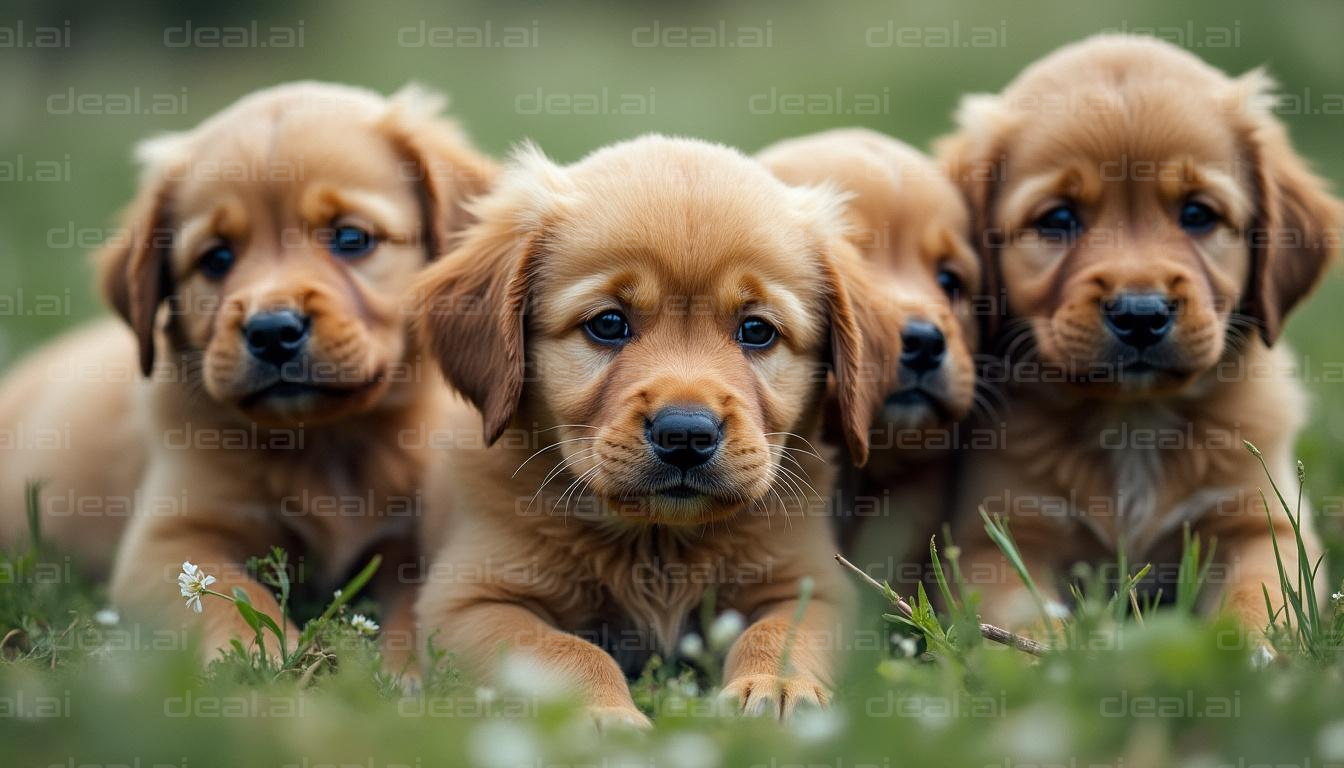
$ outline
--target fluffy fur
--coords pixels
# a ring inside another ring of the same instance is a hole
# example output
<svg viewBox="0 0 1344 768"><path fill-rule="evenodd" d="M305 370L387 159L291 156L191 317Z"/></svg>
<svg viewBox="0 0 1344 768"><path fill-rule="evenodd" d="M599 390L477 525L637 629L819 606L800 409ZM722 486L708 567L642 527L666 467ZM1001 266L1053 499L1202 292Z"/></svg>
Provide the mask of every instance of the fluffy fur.
<svg viewBox="0 0 1344 768"><path fill-rule="evenodd" d="M757 158L789 184L833 184L851 196L847 209L849 240L864 256L856 280L870 286L867 305L859 308L868 340L866 371L879 389L870 440L869 460L865 466L841 468L839 526L846 551L864 568L896 585L919 581L918 565L926 557L928 542L942 518L956 450L962 438L957 423L970 413L975 397L975 354L979 333L971 302L980 280L979 260L967 240L969 214L957 188L938 165L917 150L884 134L863 129L839 129L779 142L761 151ZM940 331L947 344L939 367L922 373L901 365L901 335L912 322L928 323Z"/></svg>
<svg viewBox="0 0 1344 768"><path fill-rule="evenodd" d="M990 620L1022 622L1025 592L984 533L976 509L1007 516L1029 569L1051 594L1060 597L1074 562L1111 563L1122 546L1130 562L1154 562L1158 582L1174 577L1183 524L1205 539L1217 537L1218 566L1204 595L1207 610L1222 604L1253 631L1268 625L1262 584L1279 604L1274 538L1292 574L1297 563L1289 521L1275 502L1266 513L1257 490L1268 483L1243 439L1258 445L1279 484L1294 483L1293 446L1304 417L1304 395L1292 372L1293 356L1277 340L1288 312L1313 288L1338 246L1341 208L1296 154L1271 110L1268 79L1260 70L1234 79L1174 46L1144 37L1101 36L1062 49L1029 67L999 95L969 97L959 113L959 131L940 145L973 208L977 243L985 255L994 302L992 348L1003 357L1010 407L1004 448L972 456L961 496L957 542L963 549L962 570L986 592L983 608ZM1174 309L1171 329L1163 342L1136 355L1107 331L1100 308L1125 291L1163 294ZM1041 225L1042 217L1062 206L1076 210L1083 228L1069 237ZM1207 206L1216 219L1207 229L1186 224L1181 212L1190 204ZM1307 514L1302 524L1313 564L1320 551Z"/></svg>
<svg viewBox="0 0 1344 768"><path fill-rule="evenodd" d="M413 558L420 476L428 450L402 432L417 434L441 412L442 384L434 366L423 367L401 298L415 276L469 220L464 201L485 189L496 171L438 111L435 98L412 87L390 98L357 88L301 82L254 93L187 132L150 139L137 153L144 166L139 194L126 215L122 235L98 256L104 293L134 334L105 325L57 344L17 372L6 385L4 412L71 419L68 450L23 456L24 472L49 478L48 497L133 496L134 518L43 515L53 539L76 552L112 552L126 524L112 576L112 598L127 608L200 622L208 650L226 647L231 637L252 635L233 610L211 610L196 618L176 604L175 577L187 559L216 577L219 592L241 587L271 615L280 615L268 589L248 578L243 561L281 544L304 566L315 594L327 595L375 551L404 559ZM242 325L255 311L291 308L311 318L309 341L302 355L278 369L260 363L246 351ZM387 640L410 651L410 602L404 586L389 594ZM334 227L363 227L377 240L371 251L354 258L338 257L330 248ZM224 276L211 276L201 266L202 255L222 243L232 248L237 261ZM41 383L57 363L87 372L77 384L45 387ZM382 572L398 574L395 561Z"/></svg>
<svg viewBox="0 0 1344 768"><path fill-rule="evenodd" d="M787 187L737 151L696 141L651 136L605 148L566 168L525 147L493 193L474 208L480 219L459 250L427 271L420 283L422 323L450 383L468 399L449 418L455 429L471 428L481 418L493 448L452 451L426 494L446 508L424 542L439 549L416 608L421 623L479 673L489 675L499 649L533 658L578 686L599 721L647 722L630 699L626 680L652 652L673 655L707 590L716 589L718 609L742 612L749 626L731 649L725 671L726 690L747 708L785 715L800 702L824 703L835 664L833 641L852 598L848 583L833 561L826 505L811 489L829 486L829 465L813 450L828 373L835 377L852 450L862 458L873 404L862 387L860 333L834 259L843 241L843 199L826 190ZM644 435L646 420L668 404L708 409L722 418L722 443L714 460L687 476L697 492L679 497L662 492L672 482ZM610 309L626 313L634 336L620 346L603 346L584 333L584 321ZM737 326L748 317L766 318L777 327L780 339L767 349L747 350L734 339ZM803 578L815 586L785 670L781 665Z"/></svg>

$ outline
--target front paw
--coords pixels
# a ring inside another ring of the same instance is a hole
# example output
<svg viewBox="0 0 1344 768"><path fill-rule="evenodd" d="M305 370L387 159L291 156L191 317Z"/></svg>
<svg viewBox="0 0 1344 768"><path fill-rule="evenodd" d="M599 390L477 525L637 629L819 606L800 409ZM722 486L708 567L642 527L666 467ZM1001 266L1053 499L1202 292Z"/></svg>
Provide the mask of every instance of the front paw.
<svg viewBox="0 0 1344 768"><path fill-rule="evenodd" d="M641 730L647 730L653 727L652 721L638 709L632 705L601 706L591 705L586 708L599 732L624 729Z"/></svg>
<svg viewBox="0 0 1344 768"><path fill-rule="evenodd" d="M741 676L729 682L720 694L720 699L738 702L741 713L751 716L773 716L781 720L789 718L799 706L824 708L828 701L828 693L818 681L808 676L784 677L768 674Z"/></svg>

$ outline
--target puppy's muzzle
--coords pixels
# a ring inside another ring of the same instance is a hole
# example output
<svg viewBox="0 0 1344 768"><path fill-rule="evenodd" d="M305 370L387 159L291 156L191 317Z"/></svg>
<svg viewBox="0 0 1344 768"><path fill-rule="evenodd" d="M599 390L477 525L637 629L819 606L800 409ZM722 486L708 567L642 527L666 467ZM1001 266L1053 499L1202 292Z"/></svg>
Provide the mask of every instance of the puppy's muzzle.
<svg viewBox="0 0 1344 768"><path fill-rule="evenodd" d="M703 409L665 408L656 413L646 424L646 439L654 454L661 462L684 472L709 462L717 452L722 441L723 423L715 414Z"/></svg>
<svg viewBox="0 0 1344 768"><path fill-rule="evenodd" d="M1162 293L1124 293L1102 302L1100 308L1104 324L1117 340L1133 349L1141 351L1159 344L1165 339L1175 324L1177 302Z"/></svg>
<svg viewBox="0 0 1344 768"><path fill-rule="evenodd" d="M306 347L310 335L311 317L286 309L256 313L247 319L241 330L249 354L257 360L278 367L295 359Z"/></svg>

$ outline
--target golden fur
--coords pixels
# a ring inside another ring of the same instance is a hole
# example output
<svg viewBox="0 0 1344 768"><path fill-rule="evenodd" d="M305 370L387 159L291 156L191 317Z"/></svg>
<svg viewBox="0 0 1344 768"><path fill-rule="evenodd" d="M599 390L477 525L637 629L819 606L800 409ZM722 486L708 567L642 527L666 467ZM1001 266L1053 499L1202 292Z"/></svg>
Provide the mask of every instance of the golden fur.
<svg viewBox="0 0 1344 768"><path fill-rule="evenodd" d="M959 115L960 130L940 145L973 208L975 239L985 255L998 330L991 343L1005 359L1009 412L1003 449L969 456L969 476L962 487L956 540L963 550L962 570L986 592L983 608L989 620L1022 621L1023 591L984 531L976 509L1007 516L1030 571L1057 598L1074 562L1111 563L1122 546L1130 562L1154 562L1159 583L1173 577L1184 523L1206 540L1216 536L1219 565L1204 596L1209 610L1220 601L1252 631L1268 624L1262 583L1277 605L1280 595L1272 542L1276 538L1291 573L1297 563L1288 518L1271 502L1272 536L1258 491L1268 483L1242 440L1258 445L1279 484L1294 483L1293 448L1306 403L1288 350L1276 342L1288 311L1312 289L1338 247L1341 208L1293 150L1266 97L1271 82L1260 70L1233 79L1170 44L1139 37L1101 36L1062 49L1029 67L999 95L967 97ZM1168 339L1137 358L1112 339L1102 321L1104 303L1124 291L1165 294L1175 309ZM1083 228L1073 236L1039 223L1064 205L1077 212ZM1189 205L1209 207L1217 219L1206 229L1180 217ZM1302 524L1313 560L1320 552L1308 514Z"/></svg>
<svg viewBox="0 0 1344 768"><path fill-rule="evenodd" d="M737 151L696 141L653 136L613 145L565 168L526 148L492 193L475 208L482 222L468 232L461 248L429 269L420 282L422 321L448 379L482 415L490 449L453 451L427 488L427 497L448 507L423 540L438 553L416 607L421 624L478 673L488 674L499 648L534 658L579 686L599 721L647 722L631 701L625 678L652 652L671 655L708 589L717 589L717 607L742 612L749 626L732 648L725 667L726 692L749 709L788 714L798 702L826 702L840 623L852 598L849 584L834 562L826 510L807 489L828 487L829 465L812 451L829 370L835 376L852 450L862 458L872 408L858 375L861 337L834 262L843 243L840 198L823 190L787 187ZM723 419L721 452L695 479L697 495L679 499L659 493L670 482L646 442L644 422L667 403L709 409ZM586 320L609 309L626 312L634 336L620 348L602 347L582 330ZM779 330L779 341L767 349L744 349L734 338L736 326L750 316L768 318ZM779 668L804 577L815 583L786 671ZM480 417L464 403L449 418L455 430L474 427Z"/></svg>
<svg viewBox="0 0 1344 768"><path fill-rule="evenodd" d="M788 184L833 184L852 196L847 207L849 239L864 256L864 268L855 278L870 286L868 305L856 310L866 314L865 331L872 339L865 373L880 383L879 408L874 412L868 464L861 468L846 466L841 471L839 526L848 555L866 569L894 584L919 581L918 566L926 556L929 537L936 531L949 489L954 450L961 439L956 423L970 413L975 393L974 352L978 344L978 326L971 306L972 292L980 283L979 261L966 238L970 217L958 190L940 167L913 147L871 130L850 128L833 130L779 142L761 151L757 158ZM900 365L901 335L912 320L930 324L940 331L948 347L940 367L922 375ZM954 282L940 285L939 273Z"/></svg>
<svg viewBox="0 0 1344 768"><path fill-rule="evenodd" d="M280 544L307 568L307 588L325 597L375 552L412 559L421 472L430 451L402 434L433 423L445 399L435 366L422 366L402 298L414 277L470 219L462 204L487 186L496 168L439 115L439 99L411 87L388 99L367 90L300 82L251 94L187 132L154 138L140 146L143 179L120 236L99 257L104 292L135 336L103 326L43 352L8 385L17 410L47 412L51 396L75 397L80 409L67 414L79 444L26 465L27 472L57 478L48 491L96 494L109 486L134 496L135 508L113 568L111 594L122 607L201 623L205 649L224 648L232 636L252 637L236 612L217 608L196 617L178 604L175 577L187 559L218 579L214 590L242 587L268 614L280 615L269 590L248 578L243 561ZM256 312L285 308L304 313L312 324L305 350L282 367L261 363L246 351L242 324ZM147 378L45 391L39 385L53 358L85 361L103 371L140 370ZM383 566L386 638L410 651L410 589L395 583L396 561ZM123 518L49 527L58 543L78 551L113 550ZM349 225L371 232L377 244L364 255L349 257L331 251L334 228ZM202 255L225 243L237 258L223 276L206 273ZM116 452L125 455L110 472L104 462Z"/></svg>

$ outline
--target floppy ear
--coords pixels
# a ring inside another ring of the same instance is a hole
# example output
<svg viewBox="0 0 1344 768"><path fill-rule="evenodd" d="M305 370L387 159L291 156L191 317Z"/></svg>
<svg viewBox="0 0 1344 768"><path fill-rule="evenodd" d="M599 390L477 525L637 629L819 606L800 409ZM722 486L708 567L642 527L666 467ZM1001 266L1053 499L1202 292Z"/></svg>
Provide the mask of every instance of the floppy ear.
<svg viewBox="0 0 1344 768"><path fill-rule="evenodd" d="M963 97L956 113L957 132L936 140L933 147L934 153L950 179L961 191L970 211L970 232L966 233L981 263L982 282L980 293L985 300L976 302L975 309L980 318L981 338L987 342L992 341L997 334L1007 313L1007 306L997 267L997 250L1002 243L1003 234L992 227L993 209L997 188L1002 178L1009 116L1003 106L1002 97L994 94L974 94Z"/></svg>
<svg viewBox="0 0 1344 768"><path fill-rule="evenodd" d="M547 183L563 173L536 151L527 147L519 153L519 165L502 178L498 189L472 206L479 221L465 232L461 244L423 272L412 293L419 304L415 330L428 344L449 384L465 396L482 414L486 440L492 445L510 424L520 401L524 384L525 318L536 268Z"/></svg>
<svg viewBox="0 0 1344 768"><path fill-rule="evenodd" d="M451 250L454 237L475 222L468 206L470 200L486 193L497 178L499 170L494 161L476 149L455 123L441 115L446 103L442 96L412 84L402 88L391 97L392 106L384 119L383 128L405 159L404 176L416 179L420 184L425 215L426 247L431 260Z"/></svg>
<svg viewBox="0 0 1344 768"><path fill-rule="evenodd" d="M169 169L172 156L183 140L181 135L168 135L143 142L137 149L137 156L144 165L137 197L123 215L120 235L94 255L102 296L137 336L141 373L147 377L152 372L155 354L154 343L155 321L158 308L174 291L169 258L173 237L171 226Z"/></svg>
<svg viewBox="0 0 1344 768"><path fill-rule="evenodd" d="M1344 222L1344 206L1329 194L1325 182L1311 172L1304 160L1294 152L1284 126L1271 113L1273 81L1257 69L1236 80L1242 111L1250 121L1244 137L1251 150L1257 196L1257 212L1248 235L1252 256L1252 269L1248 287L1242 303L1242 312L1258 321L1260 333L1266 344L1273 344L1281 333L1286 316L1317 284L1340 246L1340 229Z"/></svg>
<svg viewBox="0 0 1344 768"><path fill-rule="evenodd" d="M797 186L787 188L797 210L807 223L820 257L821 282L829 324L829 364L835 383L836 419L854 464L862 467L868 459L870 429L874 415L888 384L880 372L886 367L884 337L876 325L881 318L865 289L870 283L862 256L849 240L845 208L852 195L840 192L830 184L818 186Z"/></svg>
<svg viewBox="0 0 1344 768"><path fill-rule="evenodd" d="M891 385L891 373L897 369L894 362L900 355L900 336L892 313L885 311L874 298L862 257L846 240L832 246L830 257L823 264L823 281L830 319L830 340L831 366L835 378L839 425L854 464L861 467L867 462L871 426L877 410Z"/></svg>

